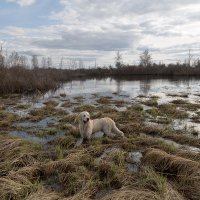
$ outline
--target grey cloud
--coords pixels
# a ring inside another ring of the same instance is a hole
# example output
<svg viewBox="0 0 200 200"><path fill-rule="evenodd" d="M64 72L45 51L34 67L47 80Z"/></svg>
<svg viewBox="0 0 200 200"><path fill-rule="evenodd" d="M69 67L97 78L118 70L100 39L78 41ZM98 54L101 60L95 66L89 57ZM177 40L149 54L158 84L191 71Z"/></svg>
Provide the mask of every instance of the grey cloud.
<svg viewBox="0 0 200 200"><path fill-rule="evenodd" d="M122 12L131 12L131 11L138 14L144 14L152 12L169 12L172 10L176 9L176 8L184 5L199 4L199 2L195 0L142 0L138 1L128 0L124 0L126 1L121 1L122 7Z"/></svg>
<svg viewBox="0 0 200 200"><path fill-rule="evenodd" d="M196 0L139 0L141 1L135 0L109 0L111 1L103 0L98 0L94 1L84 0L80 1L74 0L66 0L66 9L69 10L73 10L73 11L78 13L77 18L78 16L79 20L84 20L89 18L92 16L98 18L106 18L109 16L124 16L132 14L132 15L137 14L145 14L153 12L171 12L171 11L184 5L198 4L200 3ZM71 7L68 6L70 5Z"/></svg>
<svg viewBox="0 0 200 200"><path fill-rule="evenodd" d="M159 48L155 48L144 46L139 46L138 48L137 46L137 51L142 52L146 50L147 48L151 54L152 51L152 53L154 52L158 52L161 50Z"/></svg>
<svg viewBox="0 0 200 200"><path fill-rule="evenodd" d="M63 49L84 50L89 50L108 51L123 50L127 49L132 46L134 41L136 42L139 38L134 32L130 31L122 32L124 31L111 31L100 33L102 32L93 32L77 30L73 30L75 31L70 31L63 33L62 32L62 37L61 39L57 39L37 40L33 41L32 44L40 47L54 49Z"/></svg>
<svg viewBox="0 0 200 200"><path fill-rule="evenodd" d="M29 50L27 51L19 51L19 53L24 55L31 56L35 55L38 56L44 56L44 55L38 52Z"/></svg>

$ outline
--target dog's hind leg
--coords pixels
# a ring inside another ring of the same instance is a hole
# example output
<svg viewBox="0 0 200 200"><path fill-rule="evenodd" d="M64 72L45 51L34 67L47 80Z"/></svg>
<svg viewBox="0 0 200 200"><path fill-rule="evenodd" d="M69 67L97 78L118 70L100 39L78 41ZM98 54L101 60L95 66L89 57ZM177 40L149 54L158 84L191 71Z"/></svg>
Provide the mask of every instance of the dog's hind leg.
<svg viewBox="0 0 200 200"><path fill-rule="evenodd" d="M102 138L104 136L104 132L100 131L99 132L95 132L94 135L93 133L91 138L95 139Z"/></svg>
<svg viewBox="0 0 200 200"><path fill-rule="evenodd" d="M107 136L112 137L116 137L116 134L112 133L111 131L111 127L107 126L103 128L103 131Z"/></svg>
<svg viewBox="0 0 200 200"><path fill-rule="evenodd" d="M118 135L122 137L124 137L124 133L117 128L115 124L113 124L113 128L112 128L115 134L116 133Z"/></svg>
<svg viewBox="0 0 200 200"><path fill-rule="evenodd" d="M116 136L114 133L110 132L104 132L106 135L113 138L113 137L117 137Z"/></svg>

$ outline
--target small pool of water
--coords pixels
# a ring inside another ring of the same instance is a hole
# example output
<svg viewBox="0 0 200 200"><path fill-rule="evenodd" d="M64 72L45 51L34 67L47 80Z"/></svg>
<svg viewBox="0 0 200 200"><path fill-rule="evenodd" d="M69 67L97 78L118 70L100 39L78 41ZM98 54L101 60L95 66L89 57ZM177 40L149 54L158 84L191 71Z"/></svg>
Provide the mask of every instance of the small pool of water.
<svg viewBox="0 0 200 200"><path fill-rule="evenodd" d="M55 125L59 122L59 118L55 117L48 117L38 122L29 122L31 121L19 122L15 123L12 125L16 127L31 128L44 129L48 127L48 126L52 124Z"/></svg>
<svg viewBox="0 0 200 200"><path fill-rule="evenodd" d="M36 143L42 144L46 144L51 141L57 138L64 136L66 134L62 131L61 131L53 135L49 135L45 137L38 137L34 135L28 133L24 131L11 131L9 134L9 135L23 139Z"/></svg>

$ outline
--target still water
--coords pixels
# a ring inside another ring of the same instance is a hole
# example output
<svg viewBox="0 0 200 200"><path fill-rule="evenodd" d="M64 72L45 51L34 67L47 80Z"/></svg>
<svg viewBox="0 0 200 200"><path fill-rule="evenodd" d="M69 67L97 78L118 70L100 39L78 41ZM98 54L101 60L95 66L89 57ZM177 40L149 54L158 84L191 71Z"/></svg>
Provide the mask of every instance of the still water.
<svg viewBox="0 0 200 200"><path fill-rule="evenodd" d="M129 79L125 80L109 78L101 79L102 80L95 79L81 80L77 80L66 83L60 88L54 92L50 91L44 96L58 95L62 93L69 95L101 93L125 93L133 98L139 95L146 95L159 93L163 93L168 94L175 93L200 94L200 78L198 79L190 78L192 79L181 78L177 79L177 78L168 79L164 78L154 79Z"/></svg>

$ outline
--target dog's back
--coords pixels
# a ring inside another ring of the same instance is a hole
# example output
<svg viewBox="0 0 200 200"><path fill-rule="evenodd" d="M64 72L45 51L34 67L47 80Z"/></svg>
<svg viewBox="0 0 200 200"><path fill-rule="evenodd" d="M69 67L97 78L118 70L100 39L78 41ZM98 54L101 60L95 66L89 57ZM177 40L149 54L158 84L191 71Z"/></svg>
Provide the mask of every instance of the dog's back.
<svg viewBox="0 0 200 200"><path fill-rule="evenodd" d="M111 129L112 129L114 122L111 118L105 117L107 118L103 118L97 119L92 120L93 130L92 132L94 133L99 131L103 131L103 128L104 130L106 126L107 127Z"/></svg>

